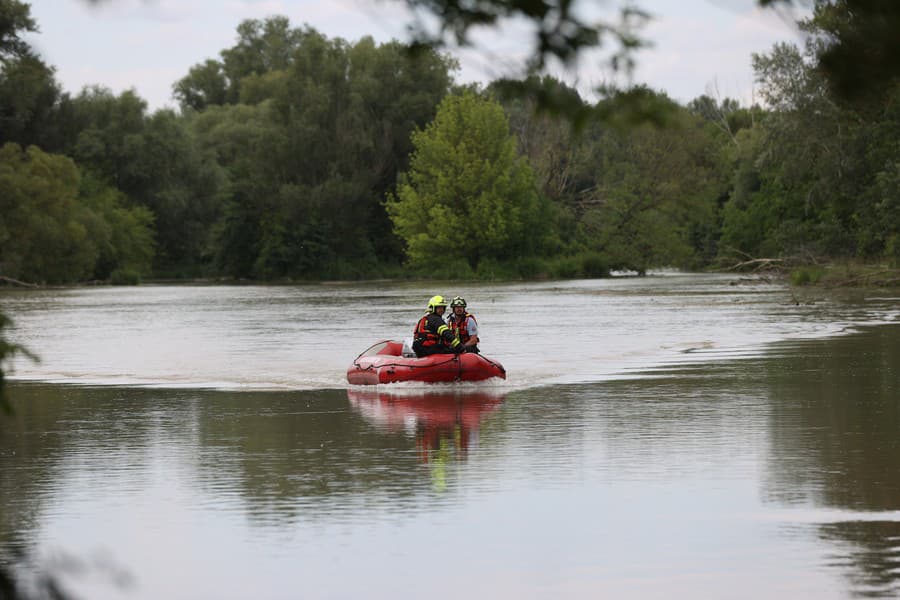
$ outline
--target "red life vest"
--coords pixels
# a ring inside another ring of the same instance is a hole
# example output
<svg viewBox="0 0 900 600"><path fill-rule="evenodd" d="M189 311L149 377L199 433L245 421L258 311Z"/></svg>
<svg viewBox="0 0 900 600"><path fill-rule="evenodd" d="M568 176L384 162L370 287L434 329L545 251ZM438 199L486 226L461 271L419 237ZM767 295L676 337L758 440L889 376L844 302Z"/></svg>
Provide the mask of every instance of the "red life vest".
<svg viewBox="0 0 900 600"><path fill-rule="evenodd" d="M474 321L474 316L467 312L460 318L454 314L453 318L451 321L451 327L457 337L462 344L465 344L469 339L471 337L468 331L468 321L471 317Z"/></svg>
<svg viewBox="0 0 900 600"><path fill-rule="evenodd" d="M414 339L420 342L423 347L433 347L439 343L439 336L435 333L427 329L427 323L430 313L423 316L418 322L414 330Z"/></svg>

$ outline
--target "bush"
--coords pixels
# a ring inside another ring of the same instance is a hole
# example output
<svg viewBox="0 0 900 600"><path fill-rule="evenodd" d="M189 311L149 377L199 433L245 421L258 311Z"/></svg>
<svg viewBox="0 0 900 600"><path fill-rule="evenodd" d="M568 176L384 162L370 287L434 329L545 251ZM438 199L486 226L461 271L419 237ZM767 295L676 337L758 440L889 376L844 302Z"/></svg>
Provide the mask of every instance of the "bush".
<svg viewBox="0 0 900 600"><path fill-rule="evenodd" d="M896 234L887 239L885 251L885 256L889 262L891 267L900 267L900 235Z"/></svg>
<svg viewBox="0 0 900 600"><path fill-rule="evenodd" d="M821 279L824 273L823 268L812 266L803 266L805 267L800 267L791 272L790 278L793 285L800 286L818 283Z"/></svg>
<svg viewBox="0 0 900 600"><path fill-rule="evenodd" d="M124 268L126 269L117 269L112 272L110 276L110 283L113 285L139 285L141 282L141 274L136 270Z"/></svg>
<svg viewBox="0 0 900 600"><path fill-rule="evenodd" d="M480 261L474 274L477 279L485 281L504 280L519 279L518 273L517 264L510 262L504 262L491 258L485 258Z"/></svg>
<svg viewBox="0 0 900 600"><path fill-rule="evenodd" d="M546 275L547 268L543 260L537 257L524 257L516 260L516 270L519 277L526 279L534 279L547 276Z"/></svg>
<svg viewBox="0 0 900 600"><path fill-rule="evenodd" d="M569 279L578 278L581 274L582 266L577 257L563 257L554 262L553 273L556 278Z"/></svg>
<svg viewBox="0 0 900 600"><path fill-rule="evenodd" d="M582 252L574 255L557 257L544 267L552 277L562 279L589 278L597 278L608 277L610 273L609 262L605 255L593 251L588 252Z"/></svg>
<svg viewBox="0 0 900 600"><path fill-rule="evenodd" d="M609 277L610 273L609 261L602 254L595 252L589 252L581 256L582 272L585 277L598 278Z"/></svg>

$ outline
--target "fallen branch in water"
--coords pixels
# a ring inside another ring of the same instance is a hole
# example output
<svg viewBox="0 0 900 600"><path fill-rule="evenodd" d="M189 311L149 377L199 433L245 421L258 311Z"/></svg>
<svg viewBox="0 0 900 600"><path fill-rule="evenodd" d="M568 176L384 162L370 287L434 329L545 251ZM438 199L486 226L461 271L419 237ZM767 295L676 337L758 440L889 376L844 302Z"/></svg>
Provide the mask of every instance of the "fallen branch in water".
<svg viewBox="0 0 900 600"><path fill-rule="evenodd" d="M39 285L27 282L22 281L9 277L0 275L0 282L6 283L17 286L21 287L32 288L36 288L40 287Z"/></svg>
<svg viewBox="0 0 900 600"><path fill-rule="evenodd" d="M748 270L751 272L757 272L767 270L780 270L784 268L784 259L776 258L756 258L737 263L721 270L726 271L735 271Z"/></svg>

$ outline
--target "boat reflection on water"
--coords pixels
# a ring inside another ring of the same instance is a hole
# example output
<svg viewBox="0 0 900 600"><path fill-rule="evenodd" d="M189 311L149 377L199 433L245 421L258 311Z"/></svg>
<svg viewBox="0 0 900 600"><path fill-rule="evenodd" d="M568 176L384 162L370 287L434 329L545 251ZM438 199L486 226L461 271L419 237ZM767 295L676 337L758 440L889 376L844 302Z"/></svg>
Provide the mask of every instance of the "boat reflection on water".
<svg viewBox="0 0 900 600"><path fill-rule="evenodd" d="M502 404L504 394L484 391L432 390L392 390L348 389L348 398L351 404L363 418L384 433L414 436L418 458L422 462L444 461L451 456L457 460L464 460L470 448L477 446L479 425L484 417L495 410Z"/></svg>

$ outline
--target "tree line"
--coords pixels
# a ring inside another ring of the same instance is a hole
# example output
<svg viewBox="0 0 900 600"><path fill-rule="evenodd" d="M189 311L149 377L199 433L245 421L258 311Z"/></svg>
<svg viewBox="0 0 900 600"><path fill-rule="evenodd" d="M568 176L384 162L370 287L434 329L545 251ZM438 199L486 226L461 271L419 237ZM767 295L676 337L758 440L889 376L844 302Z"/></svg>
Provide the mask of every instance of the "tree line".
<svg viewBox="0 0 900 600"><path fill-rule="evenodd" d="M654 267L702 268L747 257L789 257L810 262L847 258L900 263L900 96L895 78L860 98L836 94L819 62L837 18L852 19L821 6L801 26L810 35L804 48L782 43L753 58L760 103L746 108L733 99L701 96L683 106L656 90L637 88L590 103L557 79L534 76L523 83L498 81L484 87L455 83L456 62L430 47L328 37L307 26L295 27L283 16L240 23L234 45L194 67L172 87L180 108L151 111L133 89L119 94L94 86L73 94L62 90L49 66L22 40L21 33L37 30L27 4L14 0L0 2L0 89L0 277L50 284L95 280L128 283L144 278L355 279L377 276L554 277L601 276L616 268L643 272ZM561 119L542 110L548 98L579 119ZM643 107L645 118L632 122L635 107Z"/></svg>

